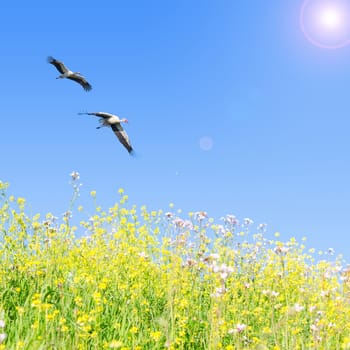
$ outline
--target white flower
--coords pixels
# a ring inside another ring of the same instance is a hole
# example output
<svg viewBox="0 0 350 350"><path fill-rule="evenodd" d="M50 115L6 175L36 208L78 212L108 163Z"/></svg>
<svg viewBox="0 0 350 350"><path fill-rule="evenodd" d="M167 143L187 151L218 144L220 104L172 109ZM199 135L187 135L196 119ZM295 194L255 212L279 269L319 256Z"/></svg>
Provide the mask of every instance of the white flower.
<svg viewBox="0 0 350 350"><path fill-rule="evenodd" d="M0 320L0 328L5 328L5 321L4 320Z"/></svg>
<svg viewBox="0 0 350 350"><path fill-rule="evenodd" d="M237 225L239 223L237 219L234 215L230 214L226 215L227 216L220 218L223 220L227 223L233 225Z"/></svg>
<svg viewBox="0 0 350 350"><path fill-rule="evenodd" d="M313 305L309 307L309 312L312 312L316 310L316 306Z"/></svg>
<svg viewBox="0 0 350 350"><path fill-rule="evenodd" d="M317 332L319 330L317 326L314 324L313 323L310 327L310 330L313 332Z"/></svg>
<svg viewBox="0 0 350 350"><path fill-rule="evenodd" d="M210 295L213 297L220 297L228 290L224 287L218 287L213 294Z"/></svg>
<svg viewBox="0 0 350 350"><path fill-rule="evenodd" d="M330 295L330 291L326 290L327 291L321 291L320 294L321 297L326 297Z"/></svg>
<svg viewBox="0 0 350 350"><path fill-rule="evenodd" d="M236 327L237 332L239 333L243 332L246 328L247 326L244 324L237 324Z"/></svg>
<svg viewBox="0 0 350 350"><path fill-rule="evenodd" d="M254 221L249 218L244 218L244 224L246 225L250 225L254 223Z"/></svg>
<svg viewBox="0 0 350 350"><path fill-rule="evenodd" d="M220 271L220 267L215 264L211 265L211 268L214 273L216 273Z"/></svg>
<svg viewBox="0 0 350 350"><path fill-rule="evenodd" d="M242 333L247 327L247 325L243 324L237 324L234 329L229 329L228 332L230 334L238 333Z"/></svg>
<svg viewBox="0 0 350 350"><path fill-rule="evenodd" d="M226 272L222 272L220 275L221 279L225 280L228 276L228 273Z"/></svg>
<svg viewBox="0 0 350 350"><path fill-rule="evenodd" d="M78 172L74 171L72 171L70 175L73 181L81 179L80 178L80 174Z"/></svg>
<svg viewBox="0 0 350 350"><path fill-rule="evenodd" d="M329 248L328 250L328 254L333 255L334 255L335 251L333 248Z"/></svg>
<svg viewBox="0 0 350 350"><path fill-rule="evenodd" d="M197 220L201 221L208 217L207 213L203 211L199 211L201 212L197 212L194 214L197 219Z"/></svg>
<svg viewBox="0 0 350 350"><path fill-rule="evenodd" d="M277 297L279 294L280 293L272 290L263 290L262 293L263 294L267 296Z"/></svg>
<svg viewBox="0 0 350 350"><path fill-rule="evenodd" d="M6 339L7 335L4 333L0 333L0 344Z"/></svg>
<svg viewBox="0 0 350 350"><path fill-rule="evenodd" d="M218 260L220 258L219 254L215 253L211 253L213 254L210 254L210 258L214 260Z"/></svg>
<svg viewBox="0 0 350 350"><path fill-rule="evenodd" d="M72 218L72 212L71 211L67 211L63 213L62 216L67 219Z"/></svg>
<svg viewBox="0 0 350 350"><path fill-rule="evenodd" d="M138 254L140 258L148 259L149 257L144 251L139 253Z"/></svg>
<svg viewBox="0 0 350 350"><path fill-rule="evenodd" d="M257 229L261 231L265 231L267 226L267 224L266 223L262 223L258 225Z"/></svg>
<svg viewBox="0 0 350 350"><path fill-rule="evenodd" d="M297 312L301 312L304 308L305 307L301 305L297 303L296 303L293 308L295 308L293 309Z"/></svg>
<svg viewBox="0 0 350 350"><path fill-rule="evenodd" d="M282 246L277 246L274 250L276 254L283 256L286 255L289 250L289 248Z"/></svg>

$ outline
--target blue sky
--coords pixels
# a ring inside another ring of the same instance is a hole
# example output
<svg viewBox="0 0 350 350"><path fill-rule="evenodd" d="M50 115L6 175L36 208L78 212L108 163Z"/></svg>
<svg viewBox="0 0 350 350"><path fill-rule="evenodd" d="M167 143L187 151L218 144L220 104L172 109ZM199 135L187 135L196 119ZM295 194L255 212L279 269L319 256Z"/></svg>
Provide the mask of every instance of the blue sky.
<svg viewBox="0 0 350 350"><path fill-rule="evenodd" d="M291 0L197 1L104 1L92 2L63 0L59 3L14 1L0 4L1 59L2 67L0 87L1 104L0 179L11 183L11 193L27 198L32 213L50 211L59 215L67 209L72 190L69 184L69 173L75 169L81 174L82 194L79 204L85 204L90 190L96 190L98 203L107 208L118 199L118 188L124 188L131 204L146 205L151 209L167 209L170 201L185 212L203 210L216 219L226 214L234 214L239 218L250 217L256 224L267 223L269 232L280 231L282 239L308 237L308 246L323 249L332 247L348 256L350 193L349 89L350 79L350 47L328 50L315 46L305 38L299 24L302 1ZM129 119L126 129L137 154L131 158L109 129L96 130L97 118L78 114L85 111L106 111ZM45 61L49 54L62 61L70 68L82 72L92 85L94 89L88 93L72 81L55 79L59 72ZM206 152L199 147L201 137L210 137L213 141L213 148Z"/></svg>

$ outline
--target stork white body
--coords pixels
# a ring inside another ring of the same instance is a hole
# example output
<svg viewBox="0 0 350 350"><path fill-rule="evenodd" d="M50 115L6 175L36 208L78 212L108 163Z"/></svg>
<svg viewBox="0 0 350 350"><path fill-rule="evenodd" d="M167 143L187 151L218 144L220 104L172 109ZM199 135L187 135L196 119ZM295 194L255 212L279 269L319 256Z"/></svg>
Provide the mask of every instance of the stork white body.
<svg viewBox="0 0 350 350"><path fill-rule="evenodd" d="M119 140L122 145L126 148L129 153L129 154L133 154L133 149L132 147L128 136L121 124L124 123L128 123L128 120L124 118L122 119L115 115L109 113L103 112L88 112L84 113L78 113L81 114L94 115L100 117L99 121L101 125L96 128L98 129L102 127L111 127L112 130Z"/></svg>
<svg viewBox="0 0 350 350"><path fill-rule="evenodd" d="M78 83L83 87L85 91L89 91L93 88L92 87L83 76L82 76L80 72L74 72L70 70L65 66L63 62L59 61L54 58L50 56L49 58L48 56L48 62L56 67L56 68L61 74L55 79L61 79L66 78L74 81Z"/></svg>

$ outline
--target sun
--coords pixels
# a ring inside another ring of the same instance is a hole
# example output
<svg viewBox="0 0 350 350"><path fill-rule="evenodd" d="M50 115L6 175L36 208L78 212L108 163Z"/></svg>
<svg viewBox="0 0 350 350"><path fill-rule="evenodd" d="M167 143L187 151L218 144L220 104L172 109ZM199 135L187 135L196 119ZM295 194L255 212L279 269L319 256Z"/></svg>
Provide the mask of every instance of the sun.
<svg viewBox="0 0 350 350"><path fill-rule="evenodd" d="M301 9L300 18L300 24L305 37L311 42L319 47L333 49L342 47L350 44L350 0L305 0Z"/></svg>
<svg viewBox="0 0 350 350"><path fill-rule="evenodd" d="M342 26L343 22L343 17L342 13L339 8L327 7L326 7L320 11L319 18L320 25L325 29L328 30L337 30Z"/></svg>

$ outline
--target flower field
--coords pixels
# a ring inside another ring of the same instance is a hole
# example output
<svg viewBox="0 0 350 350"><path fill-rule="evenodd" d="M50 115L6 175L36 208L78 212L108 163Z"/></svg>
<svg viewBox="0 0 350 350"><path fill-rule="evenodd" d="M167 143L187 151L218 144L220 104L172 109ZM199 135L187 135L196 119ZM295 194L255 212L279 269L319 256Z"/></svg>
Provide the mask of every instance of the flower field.
<svg viewBox="0 0 350 350"><path fill-rule="evenodd" d="M117 203L111 209L98 207L77 225L73 225L70 212L59 219L48 213L45 217L27 215L25 199L8 195L7 183L0 182L0 349L121 349L125 350L158 349L258 349L350 349L350 271L340 258L334 258L325 253L322 257L294 239L282 243L277 233L272 241L264 236L265 225L256 226L249 218L240 222L232 215L227 215L217 222L208 217L206 212L190 213L184 216L171 206L168 211L151 211L128 204L128 197L120 189ZM80 207L76 211L84 217L84 208ZM96 192L90 194L95 199Z"/></svg>

